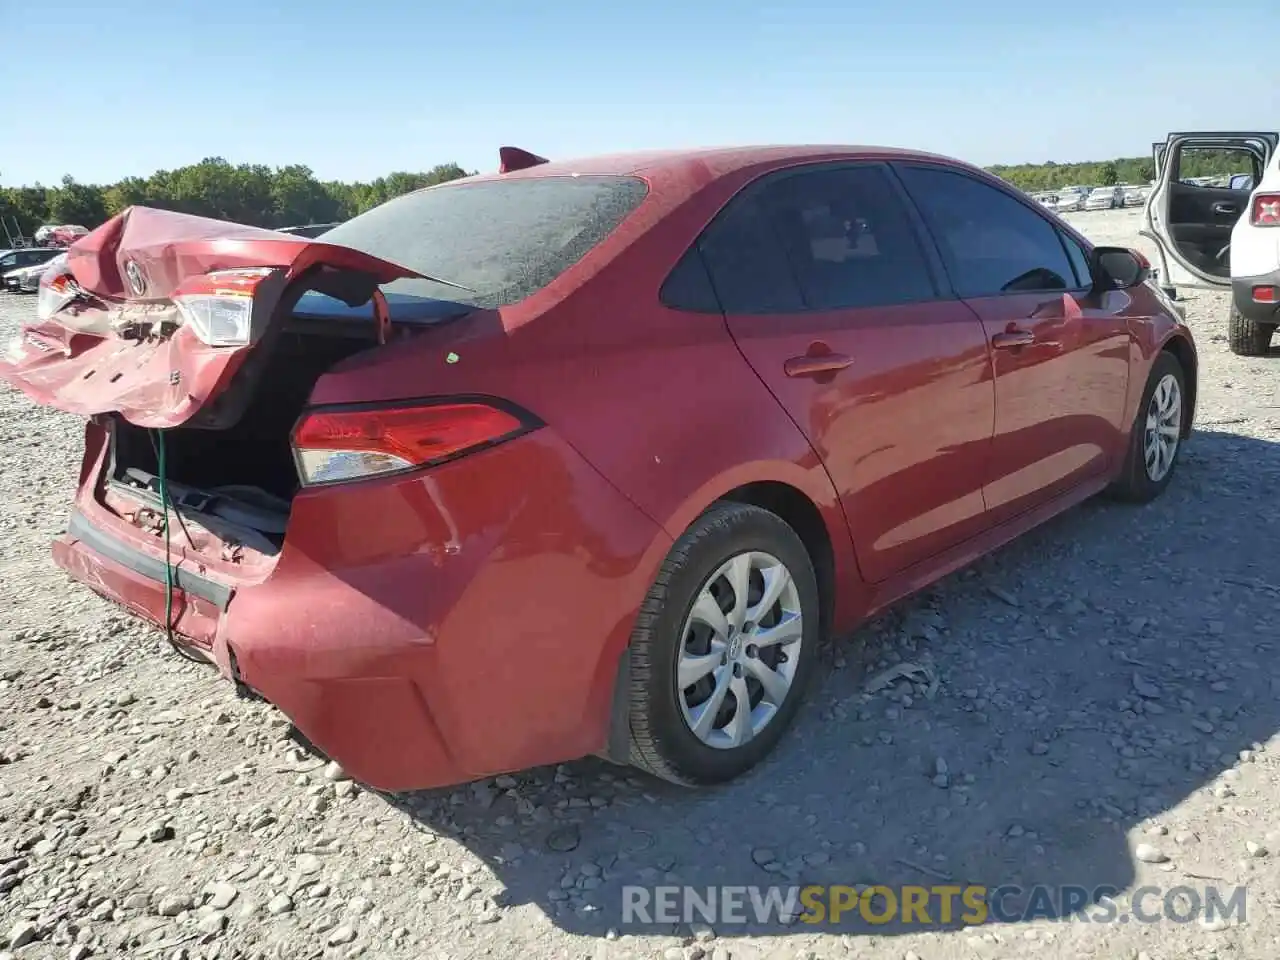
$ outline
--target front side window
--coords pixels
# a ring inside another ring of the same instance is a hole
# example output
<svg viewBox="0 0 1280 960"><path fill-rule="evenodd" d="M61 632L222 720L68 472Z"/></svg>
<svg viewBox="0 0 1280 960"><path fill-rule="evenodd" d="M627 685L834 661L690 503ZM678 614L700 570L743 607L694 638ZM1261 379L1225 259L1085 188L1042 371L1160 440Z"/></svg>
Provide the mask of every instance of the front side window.
<svg viewBox="0 0 1280 960"><path fill-rule="evenodd" d="M1078 289L1090 288L1093 284L1088 255L1078 242L1068 234L1058 231L1062 242L1066 249L1076 276Z"/></svg>
<svg viewBox="0 0 1280 960"><path fill-rule="evenodd" d="M1061 291L1076 287L1073 269L1053 224L1007 193L963 173L924 165L901 165L900 174L937 243L958 294L963 297L985 297L1012 293Z"/></svg>

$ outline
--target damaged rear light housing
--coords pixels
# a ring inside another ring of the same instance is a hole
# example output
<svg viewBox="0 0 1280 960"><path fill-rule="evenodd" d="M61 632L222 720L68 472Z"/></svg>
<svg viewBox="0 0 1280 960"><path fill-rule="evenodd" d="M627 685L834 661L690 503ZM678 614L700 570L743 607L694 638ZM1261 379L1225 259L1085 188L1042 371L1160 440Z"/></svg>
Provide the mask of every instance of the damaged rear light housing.
<svg viewBox="0 0 1280 960"><path fill-rule="evenodd" d="M64 253L50 261L48 269L42 274L38 289L36 310L38 321L45 322L81 295L81 291L74 281L67 267L67 259Z"/></svg>
<svg viewBox="0 0 1280 960"><path fill-rule="evenodd" d="M172 299L183 319L201 341L212 347L241 347L251 342L255 290L260 282L274 271L272 267L218 271L188 280L173 293Z"/></svg>
<svg viewBox="0 0 1280 960"><path fill-rule="evenodd" d="M338 408L319 408L305 414L293 431L293 450L300 481L304 488L396 474L446 462L515 438L541 425L535 418L507 404L486 399L453 399L392 406L353 406Z"/></svg>

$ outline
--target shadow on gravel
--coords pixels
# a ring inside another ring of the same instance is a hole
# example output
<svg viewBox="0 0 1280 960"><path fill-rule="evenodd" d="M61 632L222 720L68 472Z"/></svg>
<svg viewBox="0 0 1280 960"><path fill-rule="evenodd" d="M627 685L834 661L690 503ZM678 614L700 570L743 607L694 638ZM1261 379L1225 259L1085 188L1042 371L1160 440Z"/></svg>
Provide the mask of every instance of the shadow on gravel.
<svg viewBox="0 0 1280 960"><path fill-rule="evenodd" d="M594 760L534 771L447 792L400 796L390 800L428 830L457 837L506 883L506 905L533 904L566 932L687 933L688 924L624 924L622 886L688 885L700 892L718 885L980 885L993 891L1005 885L1126 889L1136 878L1126 831L1166 813L1274 735L1280 725L1280 670L1272 627L1280 597L1275 560L1280 525L1274 512L1259 510L1280 483L1280 445L1222 432L1196 433L1164 499L1137 509L1097 500L1071 512L869 625L827 654L828 668L811 691L809 705L770 762L744 780L716 791L688 792ZM863 694L868 674L903 659L935 666L942 688L932 701L906 681L873 697ZM818 926L752 921L741 925L713 922L717 936L813 934ZM872 926L853 909L838 926L838 933L890 935L908 930L898 922ZM1086 904L1039 900L1034 916L1071 914ZM934 898L926 909L934 930L959 927L963 906L945 923ZM993 923L1020 913L1026 898L1009 894ZM1151 840L1172 851L1174 835Z"/></svg>

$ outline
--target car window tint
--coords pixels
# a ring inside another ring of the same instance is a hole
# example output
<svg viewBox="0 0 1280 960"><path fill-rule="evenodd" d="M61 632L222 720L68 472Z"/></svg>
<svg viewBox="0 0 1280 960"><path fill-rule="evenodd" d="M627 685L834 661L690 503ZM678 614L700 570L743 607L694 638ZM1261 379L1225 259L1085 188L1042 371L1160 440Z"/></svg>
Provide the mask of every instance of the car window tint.
<svg viewBox="0 0 1280 960"><path fill-rule="evenodd" d="M1088 260L1088 255L1077 241L1069 235L1059 231L1062 242L1066 249L1077 279L1077 288L1081 289L1091 287L1093 282Z"/></svg>
<svg viewBox="0 0 1280 960"><path fill-rule="evenodd" d="M755 196L748 194L734 199L707 229L698 243L720 306L729 314L760 314L797 312L804 309L804 302L777 235L767 221Z"/></svg>
<svg viewBox="0 0 1280 960"><path fill-rule="evenodd" d="M922 166L904 165L899 170L929 229L937 241L958 294L967 298L1008 293L1067 290L1075 286L1072 268L1052 223L1008 194L963 173Z"/></svg>
<svg viewBox="0 0 1280 960"><path fill-rule="evenodd" d="M703 313L720 313L720 306L699 250L694 246L688 250L668 276L660 291L660 302L669 307L680 310Z"/></svg>
<svg viewBox="0 0 1280 960"><path fill-rule="evenodd" d="M884 169L875 165L811 171L788 176L769 185L761 201L787 254L809 309L836 309L892 305L932 299L937 293L911 221Z"/></svg>

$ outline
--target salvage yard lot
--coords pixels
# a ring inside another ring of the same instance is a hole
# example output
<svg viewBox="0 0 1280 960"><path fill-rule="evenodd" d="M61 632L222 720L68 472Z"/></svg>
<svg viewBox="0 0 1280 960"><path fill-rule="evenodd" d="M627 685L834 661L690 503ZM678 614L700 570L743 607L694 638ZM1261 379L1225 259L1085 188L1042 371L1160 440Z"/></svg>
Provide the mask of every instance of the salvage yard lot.
<svg viewBox="0 0 1280 960"><path fill-rule="evenodd" d="M896 609L829 650L808 706L769 763L726 789L691 793L595 760L521 773L449 791L388 798L362 790L285 739L286 721L269 706L241 701L210 671L177 658L159 635L66 579L49 561L48 542L63 529L80 454L80 423L0 389L0 908L0 947L21 959L95 956L216 957L594 958L974 958L1273 958L1280 955L1280 527L1280 355L1245 361L1226 352L1226 296L1184 291L1184 304L1202 356L1196 428L1168 494L1145 509L1090 502ZM1064 923L827 929L805 925L625 928L621 922L623 885L938 884L1113 886L1162 889L1248 886L1246 922ZM1095 242L1138 245L1136 209L1069 216ZM938 679L937 693L905 681L868 695L868 677L902 662ZM33 315L33 298L0 297L0 338Z"/></svg>

